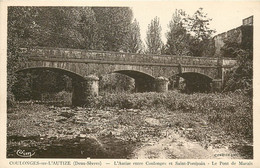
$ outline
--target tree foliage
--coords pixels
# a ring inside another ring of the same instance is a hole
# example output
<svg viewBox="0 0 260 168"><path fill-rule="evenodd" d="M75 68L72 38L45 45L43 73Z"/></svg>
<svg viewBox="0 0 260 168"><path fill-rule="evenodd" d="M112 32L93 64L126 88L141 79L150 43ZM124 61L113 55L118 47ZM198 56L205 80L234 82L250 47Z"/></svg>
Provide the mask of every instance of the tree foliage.
<svg viewBox="0 0 260 168"><path fill-rule="evenodd" d="M210 24L211 18L208 18L206 13L204 13L203 8L199 8L193 15L194 16L188 17L188 30L194 37L195 38L202 41L206 39L209 39L214 31L208 27Z"/></svg>
<svg viewBox="0 0 260 168"><path fill-rule="evenodd" d="M55 47L86 49L90 49L112 51L119 51L123 47L125 39L127 39L127 35L131 30L130 28L138 23L132 23L132 9L125 7L51 7L10 7L8 17L8 26L10 39L14 36L10 42L18 41L20 45L25 47L32 46ZM139 29L135 29L136 31L140 31ZM16 47L16 45L11 45Z"/></svg>
<svg viewBox="0 0 260 168"><path fill-rule="evenodd" d="M223 57L235 58L238 56L238 52L240 49L248 51L252 51L253 49L253 27L251 26L242 26L231 32L228 36L224 38L224 44L222 48L220 50Z"/></svg>
<svg viewBox="0 0 260 168"><path fill-rule="evenodd" d="M250 50L237 49L235 53L237 60L237 67L226 73L224 83L224 87L223 92L231 91L240 90L250 96L254 95L253 94L253 52L254 51Z"/></svg>
<svg viewBox="0 0 260 168"><path fill-rule="evenodd" d="M156 54L161 54L162 43L161 36L161 28L160 24L159 19L158 17L155 17L148 26L148 29L146 35L147 35L146 37L147 53Z"/></svg>
<svg viewBox="0 0 260 168"><path fill-rule="evenodd" d="M124 47L124 52L135 53L141 53L143 50L143 46L141 38L140 29L139 24L136 19L135 19L133 23L129 25L129 30L127 34L127 38L125 38Z"/></svg>
<svg viewBox="0 0 260 168"><path fill-rule="evenodd" d="M203 8L199 8L194 14L193 16L189 17L188 18L188 31L192 36L193 37L190 41L190 49L191 53L195 56L203 56L203 52L207 49L209 41L212 35L215 31L209 28L210 22L212 19L207 17L207 15L208 14L204 13Z"/></svg>
<svg viewBox="0 0 260 168"><path fill-rule="evenodd" d="M190 36L187 31L185 26L186 20L186 13L182 10L176 10L172 17L172 19L168 25L170 30L168 31L166 35L167 39L166 48L166 54L173 55L189 55L189 44Z"/></svg>
<svg viewBox="0 0 260 168"><path fill-rule="evenodd" d="M206 16L208 15L204 13L202 8L200 8L191 16L187 15L184 10L176 10L169 24L169 28L170 28L169 32L167 33L167 37L166 54L170 54L200 56L204 56L210 53L208 50L213 50L209 48L209 44L214 30L210 29L209 26L211 19Z"/></svg>
<svg viewBox="0 0 260 168"><path fill-rule="evenodd" d="M31 13L36 17L32 21L35 27L31 27L31 32L32 30L31 36L34 42L34 46L55 47L61 47L87 49L91 49L98 48L99 45L97 43L98 39L98 33L96 28L97 23L95 19L94 14L91 8L85 7L81 7L77 8L73 7L33 7L35 12ZM17 6L15 9L19 11L20 10Z"/></svg>
<svg viewBox="0 0 260 168"><path fill-rule="evenodd" d="M96 19L98 23L99 34L101 35L101 40L103 44L103 50L108 51L118 51L122 50L124 42L125 39L132 21L133 15L132 11L130 8L126 7L94 7L92 8L95 14Z"/></svg>
<svg viewBox="0 0 260 168"><path fill-rule="evenodd" d="M71 25L71 29L65 29L64 33L69 39L67 40L73 39L71 43L78 44L78 46L72 46L73 48L92 49L99 50L97 49L102 49L103 45L101 41L101 35L99 34L98 27L98 23L96 20L94 11L89 7L84 7L78 8L74 7L65 13L65 15L68 19Z"/></svg>
<svg viewBox="0 0 260 168"><path fill-rule="evenodd" d="M221 54L223 57L236 58L238 54L237 52L240 48L240 44L239 43L235 41L231 41L227 39L224 40L224 45L221 49Z"/></svg>
<svg viewBox="0 0 260 168"><path fill-rule="evenodd" d="M14 101L14 96L12 92L12 88L17 80L15 72L16 72L19 67L20 63L26 61L26 58L19 55L19 48L25 46L29 46L33 45L33 41L31 36L32 32L32 28L34 27L34 23L33 20L35 19L35 15L31 14L35 12L34 8L30 7L31 8L22 7L21 6L19 10L14 9L16 8L9 7L8 10L8 25L7 52L7 102L10 106Z"/></svg>
<svg viewBox="0 0 260 168"><path fill-rule="evenodd" d="M224 82L224 86L223 91L225 92L230 91L234 91L239 90L245 93L250 96L254 95L253 94L253 34L252 27L246 27L248 26L244 27L241 27L242 33L244 37L241 43L239 43L237 39L240 38L241 32L238 32L229 37L224 40L224 45L221 49L221 53L223 57L229 57L236 58L237 62L237 66L233 69L230 71L226 72Z"/></svg>

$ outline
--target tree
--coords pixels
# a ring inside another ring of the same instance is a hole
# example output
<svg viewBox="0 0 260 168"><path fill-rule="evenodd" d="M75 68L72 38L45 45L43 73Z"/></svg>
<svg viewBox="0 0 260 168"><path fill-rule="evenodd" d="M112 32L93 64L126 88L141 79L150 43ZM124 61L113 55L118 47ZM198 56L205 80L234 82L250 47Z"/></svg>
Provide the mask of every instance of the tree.
<svg viewBox="0 0 260 168"><path fill-rule="evenodd" d="M91 8L87 7L40 7L37 8L36 19L34 22L36 26L33 30L33 36L37 46L52 47L72 48L83 49L95 49L99 47L99 41L97 29L97 23L95 19L94 13Z"/></svg>
<svg viewBox="0 0 260 168"><path fill-rule="evenodd" d="M253 94L253 51L251 50L236 49L236 56L238 64L237 67L226 73L224 81L224 87L223 92L239 90L241 90L247 94L247 95L252 96Z"/></svg>
<svg viewBox="0 0 260 168"><path fill-rule="evenodd" d="M188 25L189 31L196 39L200 40L209 39L214 31L208 27L210 23L211 20L212 22L212 19L208 18L206 13L203 12L203 8L199 8L194 14L192 17L188 17Z"/></svg>
<svg viewBox="0 0 260 168"><path fill-rule="evenodd" d="M7 101L8 105L12 105L15 99L12 91L12 87L13 87L17 80L15 71L16 72L19 67L21 63L26 61L26 57L21 57L20 52L20 48L23 47L27 46L29 47L34 44L32 33L33 33L32 30L35 26L34 21L36 16L32 14L36 12L34 7L9 7L8 10L8 23L7 34L8 32L7 39Z"/></svg>
<svg viewBox="0 0 260 168"><path fill-rule="evenodd" d="M66 30L71 28L74 24L70 22L69 18L65 16L67 11L68 12L69 7L67 9L59 7L40 7L35 10L37 10L35 14L36 15L36 19L34 20L35 26L33 30L33 35L34 41L36 46L51 47L64 47L77 48L78 44L79 43L75 43L74 39L69 38L68 33L66 33ZM77 33L72 33L75 34Z"/></svg>
<svg viewBox="0 0 260 168"><path fill-rule="evenodd" d="M241 47L239 43L235 41L230 41L232 40L225 39L224 42L224 46L220 49L221 53L221 54L223 57L236 58L238 56L237 53L238 50L242 48Z"/></svg>
<svg viewBox="0 0 260 168"><path fill-rule="evenodd" d="M172 17L172 19L168 25L170 30L168 31L166 35L167 39L166 48L166 54L173 55L189 55L190 51L189 50L189 44L190 36L187 31L185 26L187 14L182 10L176 10Z"/></svg>
<svg viewBox="0 0 260 168"><path fill-rule="evenodd" d="M227 72L226 73L223 86L224 86L223 92L230 91L240 90L247 94L247 95L252 96L253 94L253 36L250 32L250 29L248 33L247 31L247 40L241 43L237 43L237 37L241 36L238 34L236 34L225 39L224 41L224 45L221 49L223 58L224 57L232 57L237 59L237 66L231 70Z"/></svg>
<svg viewBox="0 0 260 168"><path fill-rule="evenodd" d="M78 48L90 50L97 50L102 49L103 45L101 40L101 36L99 35L98 28L98 24L96 20L94 11L89 7L74 7L72 8L65 8L64 13L64 17L70 22L70 26L64 28L63 31L63 35L68 38L69 41L71 41L70 46L70 48Z"/></svg>
<svg viewBox="0 0 260 168"><path fill-rule="evenodd" d="M128 7L94 7L92 8L95 14L96 20L98 24L99 33L101 36L101 40L100 40L103 44L103 50L108 51L118 51L123 50L123 46L126 38L129 31L129 28L131 24L133 16L132 10Z"/></svg>
<svg viewBox="0 0 260 168"><path fill-rule="evenodd" d="M141 53L142 51L143 45L142 47L142 42L140 33L140 29L139 24L136 19L135 19L133 23L129 26L129 31L127 35L127 38L125 38L124 46L124 50L125 52L136 53Z"/></svg>
<svg viewBox="0 0 260 168"><path fill-rule="evenodd" d="M215 31L211 29L208 27L212 19L211 19L206 16L208 15L203 12L203 8L199 8L194 14L193 16L187 18L187 29L189 33L190 33L192 37L190 40L190 45L189 43L190 49L190 50L193 56L203 56L203 52L205 51L208 46L208 44L212 35Z"/></svg>
<svg viewBox="0 0 260 168"><path fill-rule="evenodd" d="M95 17L95 15L94 11L90 8L84 7L80 14L81 14L81 19L79 23L77 24L80 24L80 29L79 31L83 37L84 41L84 44L85 48L90 49L92 49L99 50L103 48L103 44L101 39L101 35L99 33L98 27L98 23ZM74 10L76 10L75 8Z"/></svg>
<svg viewBox="0 0 260 168"><path fill-rule="evenodd" d="M159 18L157 17L155 17L148 26L146 41L147 49L146 53L157 54L161 54L161 49L163 42L162 44L161 35L161 27L159 22Z"/></svg>

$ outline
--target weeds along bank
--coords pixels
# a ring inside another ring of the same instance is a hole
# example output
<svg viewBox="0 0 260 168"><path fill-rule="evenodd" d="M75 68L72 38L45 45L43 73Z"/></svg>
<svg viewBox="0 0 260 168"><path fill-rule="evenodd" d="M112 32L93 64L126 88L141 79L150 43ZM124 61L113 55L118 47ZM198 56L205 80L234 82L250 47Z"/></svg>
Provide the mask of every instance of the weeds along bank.
<svg viewBox="0 0 260 168"><path fill-rule="evenodd" d="M204 135L203 131L206 129L219 132L224 131L223 135L229 135L234 138L242 139L251 142L253 138L253 121L252 98L244 95L245 94L239 92L227 93L220 93L202 94L204 93L186 94L180 93L176 91L164 93L153 93L155 92L146 93L126 94L128 93L106 94L95 99L90 106L98 108L113 107L131 109L152 109L163 116L170 111L174 114L181 114L174 118L172 124L181 127L195 127L198 120L203 120L201 125L202 129L195 129L197 130L195 137L190 137L198 140L202 140Z"/></svg>

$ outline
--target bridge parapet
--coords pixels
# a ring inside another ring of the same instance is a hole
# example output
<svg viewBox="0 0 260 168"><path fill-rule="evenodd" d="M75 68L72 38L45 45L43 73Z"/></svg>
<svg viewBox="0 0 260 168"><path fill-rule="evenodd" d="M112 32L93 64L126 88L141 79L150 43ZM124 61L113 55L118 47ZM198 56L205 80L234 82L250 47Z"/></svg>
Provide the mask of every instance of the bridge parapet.
<svg viewBox="0 0 260 168"><path fill-rule="evenodd" d="M136 54L128 53L114 52L100 51L88 50L74 49L60 48L38 47L31 48L21 48L22 53L23 53L30 57L46 59L56 58L61 59L68 59L91 60L101 61L118 62L129 62L134 63L167 64L176 65L180 64L184 65L205 66L217 66L230 65L230 63L235 62L231 59L225 60L221 58L222 62L218 58L200 57L185 56L165 55L158 55Z"/></svg>
<svg viewBox="0 0 260 168"><path fill-rule="evenodd" d="M236 65L237 64L237 60L235 59L226 58L222 60L222 66L228 67L232 67Z"/></svg>

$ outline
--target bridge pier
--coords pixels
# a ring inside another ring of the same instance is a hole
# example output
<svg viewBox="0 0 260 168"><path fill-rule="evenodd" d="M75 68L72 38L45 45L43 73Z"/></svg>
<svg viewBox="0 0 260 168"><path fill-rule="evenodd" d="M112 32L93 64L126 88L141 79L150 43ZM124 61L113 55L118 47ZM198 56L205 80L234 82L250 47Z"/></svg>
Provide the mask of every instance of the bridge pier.
<svg viewBox="0 0 260 168"><path fill-rule="evenodd" d="M212 82L212 91L215 92L220 92L222 89L222 80L220 79L213 79Z"/></svg>
<svg viewBox="0 0 260 168"><path fill-rule="evenodd" d="M167 78L163 77L157 77L155 80L156 92L167 92L168 91L168 87L169 81Z"/></svg>
<svg viewBox="0 0 260 168"><path fill-rule="evenodd" d="M88 76L84 78L87 80L81 81L74 81L73 84L72 104L74 106L80 106L88 104L93 97L98 96L98 94L99 86L98 88L99 78L95 76Z"/></svg>

